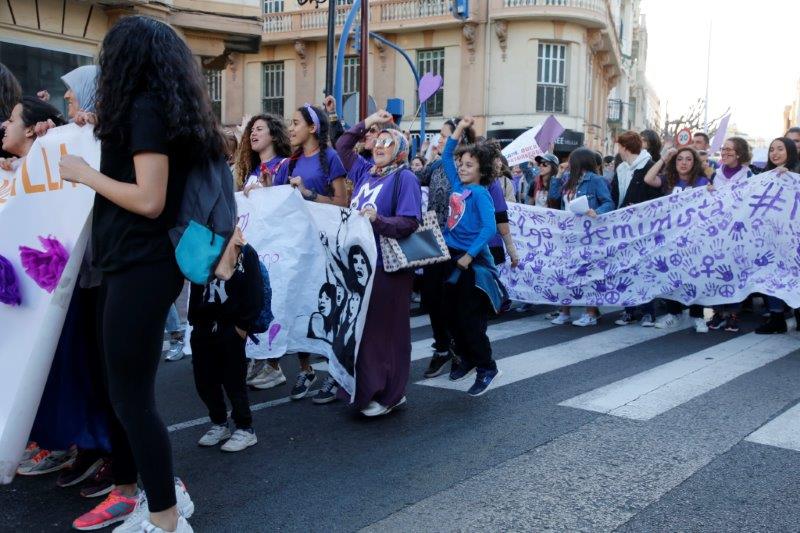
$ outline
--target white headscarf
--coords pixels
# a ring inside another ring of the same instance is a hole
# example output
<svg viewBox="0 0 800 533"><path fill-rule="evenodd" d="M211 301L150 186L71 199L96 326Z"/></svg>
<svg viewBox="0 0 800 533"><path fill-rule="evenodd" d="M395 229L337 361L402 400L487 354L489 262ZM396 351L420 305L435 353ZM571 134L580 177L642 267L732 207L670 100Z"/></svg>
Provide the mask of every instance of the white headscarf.
<svg viewBox="0 0 800 533"><path fill-rule="evenodd" d="M99 70L96 65L84 65L73 70L61 77L66 86L74 93L81 111L91 112L95 112L96 81Z"/></svg>
<svg viewBox="0 0 800 533"><path fill-rule="evenodd" d="M635 159L633 163L623 162L617 168L617 175L619 190L618 208L621 207L623 203L633 176L634 172L644 167L651 159L650 153L646 150L642 150Z"/></svg>

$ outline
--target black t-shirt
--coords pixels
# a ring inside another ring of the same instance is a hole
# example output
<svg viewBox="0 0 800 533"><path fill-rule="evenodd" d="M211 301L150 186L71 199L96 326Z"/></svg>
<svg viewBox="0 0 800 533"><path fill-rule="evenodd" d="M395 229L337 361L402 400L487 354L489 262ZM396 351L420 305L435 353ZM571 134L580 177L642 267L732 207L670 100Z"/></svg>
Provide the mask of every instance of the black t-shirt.
<svg viewBox="0 0 800 533"><path fill-rule="evenodd" d="M159 102L149 94L145 93L134 98L128 125L129 131L127 144L102 142L100 170L106 176L125 183L136 183L133 156L141 152L153 152L167 155L169 159L169 172L165 208L159 217L152 219L130 212L97 194L94 202L92 240L95 266L105 272L112 272L137 264L155 262L174 257L174 250L167 232L174 226L180 206L187 175L193 162L192 148L187 141L167 139L167 127L161 112Z"/></svg>

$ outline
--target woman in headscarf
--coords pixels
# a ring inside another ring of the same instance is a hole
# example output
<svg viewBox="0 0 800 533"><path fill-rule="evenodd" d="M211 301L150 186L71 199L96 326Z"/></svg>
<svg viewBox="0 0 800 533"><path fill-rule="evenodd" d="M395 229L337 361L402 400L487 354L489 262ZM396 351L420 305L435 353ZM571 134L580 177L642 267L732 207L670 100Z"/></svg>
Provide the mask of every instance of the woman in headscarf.
<svg viewBox="0 0 800 533"><path fill-rule="evenodd" d="M379 246L378 257L366 320L355 364L356 388L354 404L363 414L370 417L384 415L405 402L405 390L410 371L410 300L414 273L407 271L385 273ZM409 236L417 229L421 215L421 191L416 176L407 168L408 141L400 131L392 128L384 129L378 135L373 154L373 163L355 153L354 148L372 127L392 123L392 115L381 109L342 135L336 145L337 151L355 187L350 207L357 210L371 221L377 243L379 236L402 238Z"/></svg>

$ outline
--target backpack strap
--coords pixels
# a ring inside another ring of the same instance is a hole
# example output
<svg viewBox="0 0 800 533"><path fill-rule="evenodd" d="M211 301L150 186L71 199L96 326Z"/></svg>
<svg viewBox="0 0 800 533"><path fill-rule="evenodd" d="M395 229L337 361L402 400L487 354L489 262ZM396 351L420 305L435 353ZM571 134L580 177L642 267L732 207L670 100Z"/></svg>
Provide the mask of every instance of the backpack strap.
<svg viewBox="0 0 800 533"><path fill-rule="evenodd" d="M391 212L393 217L396 216L397 211L397 207L399 195L400 181L400 175L402 171L396 172L394 177L393 188L392 205Z"/></svg>

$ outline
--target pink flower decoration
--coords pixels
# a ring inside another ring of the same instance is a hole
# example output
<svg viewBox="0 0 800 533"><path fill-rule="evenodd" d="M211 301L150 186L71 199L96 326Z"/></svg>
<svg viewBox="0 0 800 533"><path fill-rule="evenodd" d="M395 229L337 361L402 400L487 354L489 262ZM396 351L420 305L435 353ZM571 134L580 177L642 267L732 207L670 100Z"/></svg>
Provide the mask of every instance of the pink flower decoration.
<svg viewBox="0 0 800 533"><path fill-rule="evenodd" d="M39 240L46 251L41 251L23 246L19 247L22 264L27 274L43 289L50 293L54 291L58 284L61 276L69 258L69 254L62 244L55 238L51 236L46 238L40 236Z"/></svg>
<svg viewBox="0 0 800 533"><path fill-rule="evenodd" d="M15 272L13 266L8 259L0 255L0 302L13 306L17 306L21 304L21 299L18 280Z"/></svg>

